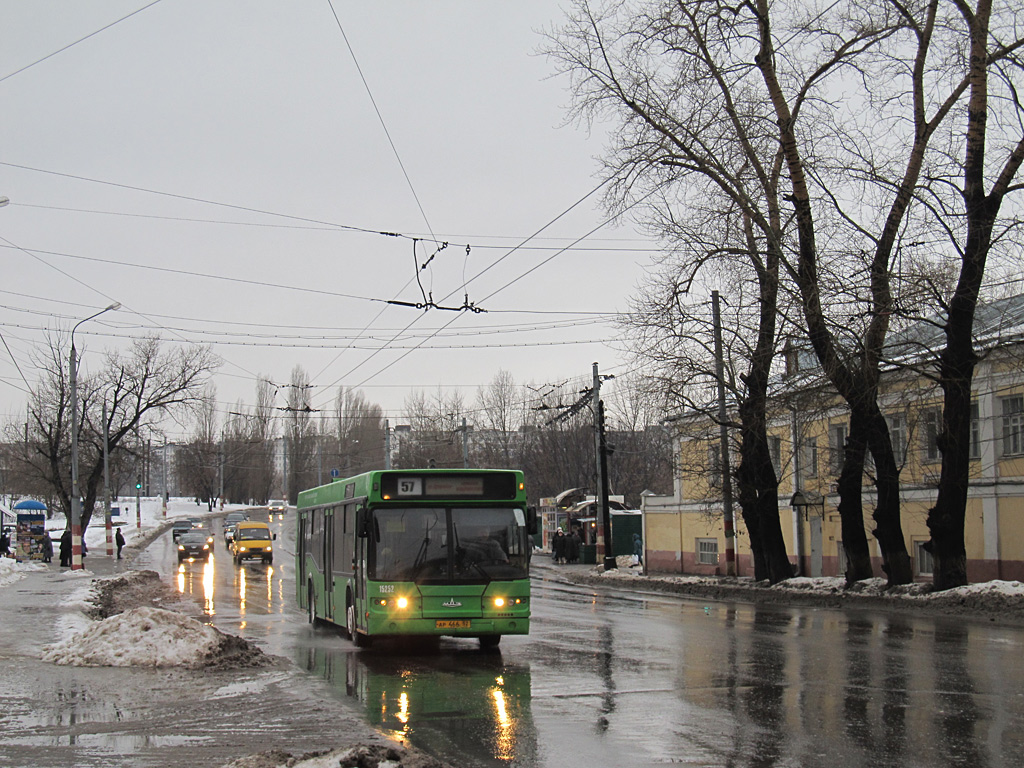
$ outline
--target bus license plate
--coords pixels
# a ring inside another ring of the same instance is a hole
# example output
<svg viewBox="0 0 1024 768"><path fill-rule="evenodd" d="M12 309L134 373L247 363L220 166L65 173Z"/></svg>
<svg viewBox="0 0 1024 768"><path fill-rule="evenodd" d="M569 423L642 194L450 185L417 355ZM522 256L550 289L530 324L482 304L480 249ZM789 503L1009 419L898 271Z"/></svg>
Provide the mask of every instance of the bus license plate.
<svg viewBox="0 0 1024 768"><path fill-rule="evenodd" d="M472 626L470 620L435 620L435 629L468 629Z"/></svg>

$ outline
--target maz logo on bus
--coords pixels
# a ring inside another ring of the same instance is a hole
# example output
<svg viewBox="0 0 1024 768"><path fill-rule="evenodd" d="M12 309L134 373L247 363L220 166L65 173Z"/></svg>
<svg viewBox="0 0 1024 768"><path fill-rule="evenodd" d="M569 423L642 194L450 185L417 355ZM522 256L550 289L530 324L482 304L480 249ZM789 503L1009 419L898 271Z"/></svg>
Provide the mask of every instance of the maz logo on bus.
<svg viewBox="0 0 1024 768"><path fill-rule="evenodd" d="M449 599L449 600L443 603L443 607L453 608L456 607L461 607L462 603L457 601L453 599Z"/></svg>

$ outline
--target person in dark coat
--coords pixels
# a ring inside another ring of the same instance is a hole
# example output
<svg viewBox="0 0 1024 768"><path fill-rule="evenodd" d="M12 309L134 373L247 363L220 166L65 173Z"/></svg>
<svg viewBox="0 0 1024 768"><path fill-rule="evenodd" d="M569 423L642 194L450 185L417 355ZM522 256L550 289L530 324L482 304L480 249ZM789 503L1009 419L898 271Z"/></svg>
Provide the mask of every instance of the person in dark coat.
<svg viewBox="0 0 1024 768"><path fill-rule="evenodd" d="M10 556L10 539L6 528L0 531L0 556Z"/></svg>
<svg viewBox="0 0 1024 768"><path fill-rule="evenodd" d="M42 547L43 563L52 563L53 547L53 543L48 531L43 533Z"/></svg>
<svg viewBox="0 0 1024 768"><path fill-rule="evenodd" d="M72 564L72 535L70 529L64 531L61 537L59 547L60 567L70 567Z"/></svg>
<svg viewBox="0 0 1024 768"><path fill-rule="evenodd" d="M117 549L117 558L118 560L122 559L122 550L125 544L125 540L122 533L120 528L117 528L115 535L115 542Z"/></svg>
<svg viewBox="0 0 1024 768"><path fill-rule="evenodd" d="M633 533L633 554L636 559L635 565L638 565L642 566L642 561L643 547L642 538L639 533Z"/></svg>
<svg viewBox="0 0 1024 768"><path fill-rule="evenodd" d="M567 562L572 563L578 562L580 554L581 539L577 529L574 529L572 535L568 537L568 540L566 544L566 558Z"/></svg>
<svg viewBox="0 0 1024 768"><path fill-rule="evenodd" d="M555 563L561 563L565 562L566 556L566 548L567 538L560 527L556 532L552 542L552 548L553 558Z"/></svg>

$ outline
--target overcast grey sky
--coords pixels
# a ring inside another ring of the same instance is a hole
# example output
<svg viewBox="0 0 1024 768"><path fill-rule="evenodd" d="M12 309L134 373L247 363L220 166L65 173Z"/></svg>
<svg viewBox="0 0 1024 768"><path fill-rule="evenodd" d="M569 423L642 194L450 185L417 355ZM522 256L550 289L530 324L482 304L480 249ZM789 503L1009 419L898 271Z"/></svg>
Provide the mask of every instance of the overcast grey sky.
<svg viewBox="0 0 1024 768"><path fill-rule="evenodd" d="M80 327L76 335L86 373L100 362L103 349L126 344L130 337L156 332L169 342L208 342L224 362L215 380L223 409L239 399L252 403L257 374L283 384L300 363L317 386L314 406L328 405L338 384L357 386L398 421L408 391L462 386L467 401L502 368L533 384L587 375L594 360L611 372L624 364L607 316L625 310L655 246L629 227L605 227L563 252L606 220L596 193L568 211L595 188L602 135L565 123L568 93L547 59L537 53L541 31L562 18L560 0L463 0L350 2L321 0L159 0L71 2L1 0L0 10L0 193L12 202L0 211L0 330L29 381L35 380L30 350L42 342L47 328L64 328L117 300L124 308ZM0 348L0 409L6 417L24 411L24 384L6 349ZM423 288L441 306L462 306L464 297L487 313L424 311L387 305L386 300L423 301L415 270L435 252L434 240L450 242L419 274Z"/></svg>

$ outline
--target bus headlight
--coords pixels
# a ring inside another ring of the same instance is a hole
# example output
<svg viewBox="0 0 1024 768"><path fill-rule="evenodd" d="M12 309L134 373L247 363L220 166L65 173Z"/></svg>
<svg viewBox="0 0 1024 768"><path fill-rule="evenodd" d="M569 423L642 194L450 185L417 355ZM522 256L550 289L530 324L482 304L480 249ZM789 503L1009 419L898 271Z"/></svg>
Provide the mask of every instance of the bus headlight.
<svg viewBox="0 0 1024 768"><path fill-rule="evenodd" d="M396 604L399 609L406 609L408 606L408 599L404 597L400 597L396 599Z"/></svg>
<svg viewBox="0 0 1024 768"><path fill-rule="evenodd" d="M493 600L495 608L500 608L504 607L506 602L505 598L501 597L497 597Z"/></svg>

